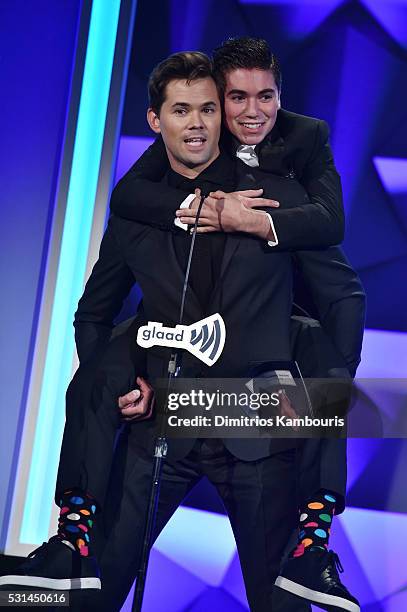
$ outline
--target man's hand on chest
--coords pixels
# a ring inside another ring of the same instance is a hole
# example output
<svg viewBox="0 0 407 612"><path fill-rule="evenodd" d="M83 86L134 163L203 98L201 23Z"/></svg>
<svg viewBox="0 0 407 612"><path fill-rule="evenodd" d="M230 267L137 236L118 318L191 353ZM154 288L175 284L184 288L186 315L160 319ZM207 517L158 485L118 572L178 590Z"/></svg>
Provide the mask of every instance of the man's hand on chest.
<svg viewBox="0 0 407 612"><path fill-rule="evenodd" d="M270 225L267 213L255 210L256 207L276 208L280 204L273 200L260 197L263 189L226 193L222 191L211 192L205 199L200 215L198 233L219 232L244 232L264 238L269 237ZM191 226L195 223L199 199L195 198L189 209L181 209L176 212L176 216L181 222Z"/></svg>

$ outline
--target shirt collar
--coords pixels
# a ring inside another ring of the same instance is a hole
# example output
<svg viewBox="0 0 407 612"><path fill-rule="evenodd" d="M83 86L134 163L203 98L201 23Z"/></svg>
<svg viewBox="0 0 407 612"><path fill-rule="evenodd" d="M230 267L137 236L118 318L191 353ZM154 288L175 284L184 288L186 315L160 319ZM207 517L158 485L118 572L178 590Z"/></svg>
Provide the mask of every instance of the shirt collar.
<svg viewBox="0 0 407 612"><path fill-rule="evenodd" d="M233 191L235 187L235 167L230 157L222 151L219 156L204 170L195 179L190 179L176 172L170 168L167 174L167 181L170 186L192 193L198 187L206 193L220 189L227 191Z"/></svg>

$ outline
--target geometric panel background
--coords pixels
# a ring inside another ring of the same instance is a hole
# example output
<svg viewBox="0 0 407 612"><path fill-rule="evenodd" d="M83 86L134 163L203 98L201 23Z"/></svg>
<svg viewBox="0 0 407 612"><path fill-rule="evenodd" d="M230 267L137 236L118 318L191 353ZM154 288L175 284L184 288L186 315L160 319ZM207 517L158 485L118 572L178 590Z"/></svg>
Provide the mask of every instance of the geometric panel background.
<svg viewBox="0 0 407 612"><path fill-rule="evenodd" d="M202 1L175 0L163 3L161 23L155 21L153 4L139 0L121 135L131 139L152 138L145 117L147 77L153 66L163 57L172 52L198 48L209 53L228 36L251 35L266 38L281 61L283 74L282 106L292 111L323 118L329 122L336 164L342 177L347 223L344 247L348 257L361 276L367 295L367 329L361 365L358 373L360 377L407 377L407 329L407 230L407 33L407 1L276 0ZM404 570L407 557L407 488L405 484L407 445L405 440L353 439L348 443L348 507L344 514L335 519L331 546L339 552L345 571L344 583L360 598L363 610L369 612L400 612L407 609L407 578ZM222 580L216 584L191 560L175 563L169 542L184 539L187 549L193 541L197 561L201 558L199 540L187 537L184 521L176 522L175 517L195 516L193 533L199 532L199 523L207 525L216 517L222 516L225 534L232 533L215 490L204 480L196 487L168 525L152 554L146 593L146 610L162 611L241 610L247 608L238 557L230 554L228 535L224 535L226 548L219 557L224 565ZM163 603L154 591L154 583L164 580L169 598ZM152 22L156 23L155 31L148 38L143 34ZM185 586L180 592L173 587L176 582ZM171 572L181 580L171 581Z"/></svg>
<svg viewBox="0 0 407 612"><path fill-rule="evenodd" d="M331 127L331 139L337 165L343 180L347 220L345 251L362 278L367 294L367 334L360 375L389 376L402 373L406 369L407 304L407 150L407 0L221 0L160 0L157 20L157 4L146 0L138 0L122 128L121 146L124 158L136 160L135 140L143 150L152 137L145 120L147 78L153 66L171 52L198 48L208 53L228 36L241 35L264 36L281 60L283 72L282 104L286 109L326 119ZM348 509L335 522L331 545L339 552L345 571L345 583L360 597L364 612L401 612L407 609L406 549L407 535L407 445L405 440L366 440L349 440ZM144 610L157 612L214 610L239 611L247 609L240 568L230 527L216 492L207 481L203 481L191 494L166 528L152 552ZM120 155L116 178L124 172Z"/></svg>
<svg viewBox="0 0 407 612"><path fill-rule="evenodd" d="M146 86L149 73L156 63L171 52L197 48L209 53L228 36L245 35L264 36L281 61L283 75L282 106L293 111L326 119L329 123L336 164L342 177L347 223L344 249L360 275L367 294L367 328L407 332L407 282L400 282L407 268L407 193L391 179L405 173L407 132L407 0L352 0L224 0L221 4L214 1L168 0L160 4L161 20L156 20L154 3L139 0L122 124L122 136L152 138L144 116L147 103Z"/></svg>

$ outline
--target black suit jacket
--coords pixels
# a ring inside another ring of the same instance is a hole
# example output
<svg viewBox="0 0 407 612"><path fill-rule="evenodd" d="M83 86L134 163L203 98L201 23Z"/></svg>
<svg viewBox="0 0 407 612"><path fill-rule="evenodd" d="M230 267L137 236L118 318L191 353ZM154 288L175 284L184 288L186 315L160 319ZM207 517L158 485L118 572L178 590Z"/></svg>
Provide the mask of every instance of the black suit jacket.
<svg viewBox="0 0 407 612"><path fill-rule="evenodd" d="M220 360L210 369L187 353L183 360L183 376L200 376L206 373L212 377L246 377L253 363L290 359L290 317L292 297L292 261L290 253L270 248L264 241L248 235L235 233L224 236L225 244L219 268L220 273L209 297L209 311L204 312L193 290L188 290L184 322L189 324L212 312L220 312L225 320L227 335L225 346ZM82 361L92 354L105 342L124 298L135 281L139 283L143 293L144 319L161 321L167 325L174 325L178 322L184 267L175 247L180 238L189 241L187 234L176 228L171 232L112 217L101 245L100 257L87 284L75 317L76 337L79 356ZM253 460L295 445L295 440L263 439L254 440L226 439L225 444L233 454L245 460ZM216 162L198 178L203 187L213 180L216 188L223 184L226 176L235 176L235 164L226 157ZM154 377L166 377L169 350L156 348L140 352L147 355L147 375L154 384ZM156 424L153 420L134 424L132 440L136 440L142 448L152 449ZM288 207L294 204L303 191L294 180L271 177ZM194 441L190 439L171 443L170 449L176 457L186 454ZM191 186L188 181L183 188L188 190ZM211 240L210 236L202 237L202 241ZM205 273L202 268L197 274Z"/></svg>
<svg viewBox="0 0 407 612"><path fill-rule="evenodd" d="M290 316L292 305L291 256L287 253L272 251L261 239L239 234L229 234L226 239L220 275L210 298L209 313L219 312L224 319L227 331L225 347L219 360L210 370L211 377L238 377L247 375L253 361L290 360ZM146 320L157 321L173 327L178 322L180 302L184 276L174 251L173 233L112 216L101 244L100 255L86 286L75 316L76 339L79 357L95 351L106 340L124 299L136 281L143 291L143 307ZM252 460L294 445L292 440L277 441L267 440L226 440L225 443L233 453L243 459ZM152 379L165 376L169 349L147 349L147 375ZM204 314L194 292L189 288L185 306L184 324L190 324L202 318ZM151 446L155 433L155 425L154 421L134 424L135 435L143 446ZM200 376L208 369L198 360L186 353L182 366L190 376ZM171 445L175 455L184 455L193 444L193 439Z"/></svg>
<svg viewBox="0 0 407 612"><path fill-rule="evenodd" d="M332 342L342 356L350 374L354 376L360 360L365 318L365 294L359 276L351 266L340 246L332 246L327 248L308 250L295 250L291 251L294 267L294 303L300 307L296 314L307 314L319 320ZM296 217L302 203L304 210L310 197L302 184L293 177L283 177L270 174L263 169L251 168L238 160L236 169L239 176L239 189L262 188L264 196L279 199L281 212L293 213ZM270 208L269 212L275 221L275 210ZM278 251L284 250L280 245L272 248Z"/></svg>

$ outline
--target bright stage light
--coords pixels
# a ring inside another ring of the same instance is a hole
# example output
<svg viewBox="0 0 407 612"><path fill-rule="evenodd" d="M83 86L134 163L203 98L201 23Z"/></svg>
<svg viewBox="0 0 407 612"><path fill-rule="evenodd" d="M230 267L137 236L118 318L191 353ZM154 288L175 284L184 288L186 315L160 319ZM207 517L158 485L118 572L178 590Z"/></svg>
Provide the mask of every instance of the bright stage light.
<svg viewBox="0 0 407 612"><path fill-rule="evenodd" d="M20 543L39 543L48 539L48 529L64 419L64 396L72 371L74 348L72 321L82 291L87 260L104 134L120 7L120 0L94 0L92 7L82 87L64 224L45 363L36 428L23 517L20 534Z"/></svg>

